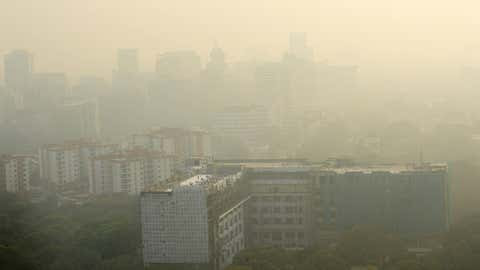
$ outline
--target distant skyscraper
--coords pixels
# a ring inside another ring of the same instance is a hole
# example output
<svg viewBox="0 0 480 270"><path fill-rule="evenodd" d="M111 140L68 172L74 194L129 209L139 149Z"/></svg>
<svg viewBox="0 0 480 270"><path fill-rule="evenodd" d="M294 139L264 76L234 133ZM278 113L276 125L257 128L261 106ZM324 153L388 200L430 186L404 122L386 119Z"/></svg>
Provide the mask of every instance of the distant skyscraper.
<svg viewBox="0 0 480 270"><path fill-rule="evenodd" d="M314 54L313 49L307 46L307 35L306 33L298 32L293 32L295 33L290 33L290 43L289 54L294 56L297 58L304 60L313 60Z"/></svg>
<svg viewBox="0 0 480 270"><path fill-rule="evenodd" d="M4 60L4 76L5 82L7 87L12 89L17 92L24 93L28 90L33 69L33 56L29 52L22 50L15 50L5 55Z"/></svg>
<svg viewBox="0 0 480 270"><path fill-rule="evenodd" d="M39 109L48 108L60 104L67 95L67 84L68 86L67 78L65 73L55 73L36 73L32 75L32 81L31 88L32 92L31 95L24 97L24 106L28 108L41 108Z"/></svg>
<svg viewBox="0 0 480 270"><path fill-rule="evenodd" d="M132 92L136 92L140 87L138 75L139 71L138 50L136 49L119 49L117 53L117 69L113 73L112 82L112 86L115 91L120 91L125 93Z"/></svg>
<svg viewBox="0 0 480 270"><path fill-rule="evenodd" d="M14 114L16 109L16 104L14 95L9 91L7 89L0 85L0 125L12 119L13 119Z"/></svg>
<svg viewBox="0 0 480 270"><path fill-rule="evenodd" d="M232 106L226 107L216 115L214 122L214 129L217 134L224 137L237 139L244 143L247 147L252 148L264 145L263 139L270 124L270 116L266 107L253 105L251 106Z"/></svg>
<svg viewBox="0 0 480 270"><path fill-rule="evenodd" d="M193 51L175 51L171 52L168 52L157 56L156 69L157 74L159 78L169 80L179 81L196 79L199 75L201 70L201 64L200 57Z"/></svg>
<svg viewBox="0 0 480 270"><path fill-rule="evenodd" d="M73 86L71 93L72 97L77 98L95 98L101 95L106 94L109 89L109 86L105 79L98 77L90 76L85 77L81 77L78 82L78 83Z"/></svg>
<svg viewBox="0 0 480 270"><path fill-rule="evenodd" d="M81 100L79 101L73 101L65 103L58 107L56 122L62 130L66 138L72 139L80 137L85 138L98 138L100 135L100 129L98 103L96 100Z"/></svg>
<svg viewBox="0 0 480 270"><path fill-rule="evenodd" d="M222 49L218 47L216 47L211 50L210 55L210 59L208 63L207 64L207 70L214 72L223 74L224 71L226 67L225 59L225 55Z"/></svg>
<svg viewBox="0 0 480 270"><path fill-rule="evenodd" d="M117 58L118 72L123 73L138 73L139 71L138 49L119 49L117 53Z"/></svg>

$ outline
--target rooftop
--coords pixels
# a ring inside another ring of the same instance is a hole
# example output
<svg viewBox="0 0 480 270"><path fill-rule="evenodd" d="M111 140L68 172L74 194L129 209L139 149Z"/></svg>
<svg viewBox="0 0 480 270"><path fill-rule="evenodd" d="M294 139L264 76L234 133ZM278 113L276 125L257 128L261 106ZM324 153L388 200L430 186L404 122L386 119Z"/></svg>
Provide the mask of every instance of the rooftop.
<svg viewBox="0 0 480 270"><path fill-rule="evenodd" d="M119 151L108 154L98 156L93 158L95 160L110 160L118 162L137 160L148 158L153 158L174 157L171 155L167 155L161 152L157 151L152 151L141 148L135 148L129 150L123 151Z"/></svg>
<svg viewBox="0 0 480 270"><path fill-rule="evenodd" d="M223 190L240 178L241 174L239 173L234 175L224 176L217 176L206 174L201 174L193 176L185 180L178 181L165 183L159 186L152 187L152 188L146 192L171 192L173 189L181 187L201 187L205 189L209 193L214 193Z"/></svg>
<svg viewBox="0 0 480 270"><path fill-rule="evenodd" d="M316 172L333 172L338 174L353 173L361 173L365 174L378 173L388 173L395 174L409 172L447 172L447 164L441 163L432 163L417 165L419 164L383 164L375 165L353 166L347 166L337 167L324 164L303 165L268 163L254 163L245 165L244 168L249 169L254 172L288 172L292 173L299 172L307 172L311 171Z"/></svg>

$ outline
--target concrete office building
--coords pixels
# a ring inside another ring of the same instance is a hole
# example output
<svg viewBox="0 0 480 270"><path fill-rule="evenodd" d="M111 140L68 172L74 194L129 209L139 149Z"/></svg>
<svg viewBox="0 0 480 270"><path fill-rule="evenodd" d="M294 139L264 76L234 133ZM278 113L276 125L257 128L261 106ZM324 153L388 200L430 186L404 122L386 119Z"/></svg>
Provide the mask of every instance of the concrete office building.
<svg viewBox="0 0 480 270"><path fill-rule="evenodd" d="M245 247L245 232L244 228L245 206L248 198L242 188L239 174L222 177L217 177L210 175L198 175L184 181L169 184L154 191L143 192L140 197L144 264L148 265L153 264L175 264L190 265L195 269L223 269L232 262L233 257Z"/></svg>
<svg viewBox="0 0 480 270"><path fill-rule="evenodd" d="M450 223L450 191L447 170L447 166L443 164L425 164L417 166L413 165L407 166L396 165L336 168L316 171L313 176L313 205L315 220L315 225L318 229L323 226L336 228L338 230L347 230L358 224L375 225L380 225L393 232L405 234L413 233L424 234L442 232L448 230Z"/></svg>
<svg viewBox="0 0 480 270"><path fill-rule="evenodd" d="M450 224L450 195L446 164L431 164L404 166L397 165L375 166L342 166L327 164L311 166L303 165L294 167L286 165L277 166L265 165L260 166L251 164L245 166L244 175L250 186L251 201L248 217L250 232L249 244L256 246L302 247L317 242L334 240L337 233L347 230L359 225L371 225L383 227L389 231L404 234L426 234L447 231Z"/></svg>
<svg viewBox="0 0 480 270"><path fill-rule="evenodd" d="M39 151L40 171L40 177L57 186L62 186L69 183L82 181L86 185L88 184L89 160L99 155L111 153L117 149L119 145L113 144L109 144L98 142L91 140L76 140L74 141L68 141L62 144L51 144L43 146Z"/></svg>
<svg viewBox="0 0 480 270"><path fill-rule="evenodd" d="M160 152L149 151L144 149L133 149L135 150L121 151L95 157L90 160L89 173L89 189L90 193L99 194L124 193L132 195L140 194L144 190L160 184L170 178L173 174L173 169L174 161L173 156L165 155Z"/></svg>
<svg viewBox="0 0 480 270"><path fill-rule="evenodd" d="M5 155L0 157L0 190L13 193L28 193L31 189L31 181L38 167L37 160L35 156L25 155Z"/></svg>
<svg viewBox="0 0 480 270"><path fill-rule="evenodd" d="M310 187L311 183L309 175L310 168L306 167L283 167L272 168L252 167L247 169L245 176L245 180L249 182L251 199L249 204L248 219L250 231L249 240L250 246L275 246L288 248L309 246L312 242L311 233L313 229L313 220L311 208L312 195Z"/></svg>

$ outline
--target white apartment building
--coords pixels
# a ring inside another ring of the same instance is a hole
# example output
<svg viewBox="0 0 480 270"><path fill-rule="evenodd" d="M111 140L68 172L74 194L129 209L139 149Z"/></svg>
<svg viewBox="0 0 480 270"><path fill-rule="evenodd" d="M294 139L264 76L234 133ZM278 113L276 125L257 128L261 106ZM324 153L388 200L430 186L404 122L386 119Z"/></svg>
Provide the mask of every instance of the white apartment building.
<svg viewBox="0 0 480 270"><path fill-rule="evenodd" d="M178 128L152 128L152 129L142 134L136 134L131 136L129 143L131 147L140 147L154 151L159 151L169 155L175 156L176 168L178 170L184 171L190 166L199 166L205 162L212 159L211 141L209 133L203 130L186 129Z"/></svg>
<svg viewBox="0 0 480 270"><path fill-rule="evenodd" d="M160 152L141 149L135 149L122 152L117 152L110 154L97 156L90 160L89 173L89 192L94 194L115 193L125 193L133 195L139 194L147 188L160 184L168 179L173 175L174 167L174 160L173 156L164 154Z"/></svg>
<svg viewBox="0 0 480 270"><path fill-rule="evenodd" d="M144 264L148 265L153 264L191 264L200 269L222 269L229 265L236 254L245 248L244 227L244 221L245 205L248 198L234 192L238 180L241 175L234 175L226 177L215 177L211 175L198 175L178 183L173 183L155 191L143 192L140 197Z"/></svg>
<svg viewBox="0 0 480 270"><path fill-rule="evenodd" d="M108 144L87 140L80 140L76 141L71 141L60 144L52 144L43 146L39 151L40 161L40 177L49 181L49 182L60 186L69 183L79 181L83 181L87 182L90 162L93 157L114 152L119 146L115 144Z"/></svg>
<svg viewBox="0 0 480 270"><path fill-rule="evenodd" d="M0 157L0 182L1 186L0 190L4 190L8 192L15 193L22 193L27 192L31 190L31 180L37 168L37 164L35 156L23 155L6 155Z"/></svg>

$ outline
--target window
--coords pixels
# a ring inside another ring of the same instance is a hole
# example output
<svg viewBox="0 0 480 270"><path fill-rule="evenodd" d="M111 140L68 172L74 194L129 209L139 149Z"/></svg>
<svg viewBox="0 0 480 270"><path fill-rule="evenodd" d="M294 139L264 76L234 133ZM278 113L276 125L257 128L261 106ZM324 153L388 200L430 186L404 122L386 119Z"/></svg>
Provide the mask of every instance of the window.
<svg viewBox="0 0 480 270"><path fill-rule="evenodd" d="M335 183L335 178L334 180L333 176L330 176L329 180L329 184L332 185Z"/></svg>
<svg viewBox="0 0 480 270"><path fill-rule="evenodd" d="M326 178L328 177L324 176L320 176L319 183L320 184L322 185L326 183Z"/></svg>
<svg viewBox="0 0 480 270"><path fill-rule="evenodd" d="M281 241L282 239L282 233L280 232L273 232L272 235L272 240L277 241Z"/></svg>

